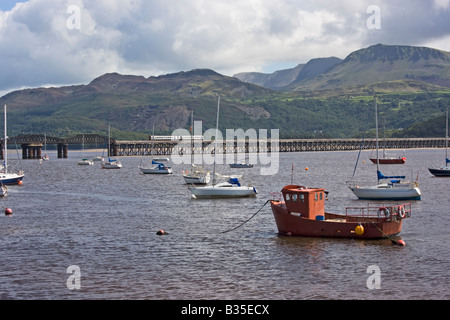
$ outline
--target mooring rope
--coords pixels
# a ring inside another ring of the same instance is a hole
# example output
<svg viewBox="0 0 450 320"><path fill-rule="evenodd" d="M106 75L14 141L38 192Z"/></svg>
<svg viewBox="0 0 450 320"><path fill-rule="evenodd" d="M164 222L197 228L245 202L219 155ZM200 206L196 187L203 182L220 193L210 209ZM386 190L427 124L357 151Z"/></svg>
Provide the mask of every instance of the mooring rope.
<svg viewBox="0 0 450 320"><path fill-rule="evenodd" d="M267 200L261 208L248 219L244 222L238 226L232 229L222 232L221 232L222 234L230 232L235 230L239 228L248 222L258 214L271 200Z"/></svg>
<svg viewBox="0 0 450 320"><path fill-rule="evenodd" d="M372 224L387 238L394 244L403 246L404 244L404 242L400 240L398 241L395 240L381 230L374 222L370 221L368 221Z"/></svg>

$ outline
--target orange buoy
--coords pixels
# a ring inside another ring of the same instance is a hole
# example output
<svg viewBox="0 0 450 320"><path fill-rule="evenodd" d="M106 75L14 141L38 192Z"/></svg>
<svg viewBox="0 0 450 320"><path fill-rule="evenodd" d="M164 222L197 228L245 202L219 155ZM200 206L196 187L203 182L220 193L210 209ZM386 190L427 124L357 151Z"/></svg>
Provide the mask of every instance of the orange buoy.
<svg viewBox="0 0 450 320"><path fill-rule="evenodd" d="M12 209L8 208L5 208L5 216L12 216L13 212Z"/></svg>
<svg viewBox="0 0 450 320"><path fill-rule="evenodd" d="M22 185L23 183L23 181L21 179L19 182L18 180L18 185Z"/></svg>
<svg viewBox="0 0 450 320"><path fill-rule="evenodd" d="M397 245L400 246L405 246L406 244L404 240L399 240L398 242L397 240Z"/></svg>
<svg viewBox="0 0 450 320"><path fill-rule="evenodd" d="M355 233L360 236L362 236L364 233L364 227L362 225L358 225L355 229Z"/></svg>
<svg viewBox="0 0 450 320"><path fill-rule="evenodd" d="M308 171L310 169L307 167L306 166L305 171Z"/></svg>

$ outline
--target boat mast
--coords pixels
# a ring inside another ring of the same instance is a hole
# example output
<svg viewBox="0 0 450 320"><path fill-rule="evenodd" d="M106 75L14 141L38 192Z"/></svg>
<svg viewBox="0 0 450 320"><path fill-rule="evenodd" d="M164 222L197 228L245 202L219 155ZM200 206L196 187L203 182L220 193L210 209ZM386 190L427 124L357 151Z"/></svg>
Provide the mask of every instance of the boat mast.
<svg viewBox="0 0 450 320"><path fill-rule="evenodd" d="M7 141L8 137L7 136L7 107L5 103L4 108L4 173L7 173L7 168L8 170L7 163Z"/></svg>
<svg viewBox="0 0 450 320"><path fill-rule="evenodd" d="M213 186L215 185L216 179L216 173L215 175L216 167L216 157L217 147L218 133L219 119L220 101L220 95L218 95L217 113L216 124L215 142L214 153L214 157L213 176Z"/></svg>
<svg viewBox="0 0 450 320"><path fill-rule="evenodd" d="M108 125L108 143L107 148L108 160L109 162L110 154L110 125Z"/></svg>
<svg viewBox="0 0 450 320"><path fill-rule="evenodd" d="M375 102L375 114L376 132L376 148L377 166L377 175L378 177L379 167L379 154L378 156L379 148L379 144L378 139L379 141L378 130L378 120L377 103L377 98L375 94L374 98Z"/></svg>
<svg viewBox="0 0 450 320"><path fill-rule="evenodd" d="M448 163L448 109L447 107L446 120L446 167Z"/></svg>
<svg viewBox="0 0 450 320"><path fill-rule="evenodd" d="M191 110L191 125L190 129L191 137L191 171L194 165L194 147L193 130L194 123L193 116L193 110Z"/></svg>

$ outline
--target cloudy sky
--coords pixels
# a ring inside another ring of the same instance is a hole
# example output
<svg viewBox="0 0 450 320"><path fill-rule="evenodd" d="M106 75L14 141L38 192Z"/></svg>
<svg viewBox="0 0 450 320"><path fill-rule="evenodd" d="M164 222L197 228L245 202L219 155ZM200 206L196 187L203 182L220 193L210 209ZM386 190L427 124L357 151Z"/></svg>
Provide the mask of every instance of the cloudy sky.
<svg viewBox="0 0 450 320"><path fill-rule="evenodd" d="M425 46L450 51L450 0L343 0L339 1L319 0L96 0L33 0L23 1L0 0L0 96L15 89L53 85L86 84L96 77L108 72L152 76L200 68L209 68L226 75L247 71L271 72L296 66L313 58L334 56L344 58L355 50L379 43Z"/></svg>

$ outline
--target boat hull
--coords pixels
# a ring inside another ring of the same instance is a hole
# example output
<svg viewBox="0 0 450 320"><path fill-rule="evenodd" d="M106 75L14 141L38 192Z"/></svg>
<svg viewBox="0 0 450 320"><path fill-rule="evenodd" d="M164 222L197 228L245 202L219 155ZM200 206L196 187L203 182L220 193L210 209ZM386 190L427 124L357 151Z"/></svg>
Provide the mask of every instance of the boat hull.
<svg viewBox="0 0 450 320"><path fill-rule="evenodd" d="M253 165L251 164L230 164L230 167L233 168L253 168Z"/></svg>
<svg viewBox="0 0 450 320"><path fill-rule="evenodd" d="M395 235L401 232L402 220L396 221L389 221L383 218L368 218L356 217L348 218L343 215L325 213L324 220L316 220L308 219L289 213L284 203L279 201L271 200L272 211L275 219L279 234L284 235L310 237L343 238L370 239L380 239ZM355 231L358 226L362 226L364 231L363 234L359 234Z"/></svg>
<svg viewBox="0 0 450 320"><path fill-rule="evenodd" d="M406 158L385 158L383 159L378 159L380 165L381 164L405 164L406 162ZM377 159L375 158L370 158L371 161L375 164L377 163Z"/></svg>
<svg viewBox="0 0 450 320"><path fill-rule="evenodd" d="M93 165L93 162L89 161L80 161L79 160L78 165L85 166L89 166Z"/></svg>
<svg viewBox="0 0 450 320"><path fill-rule="evenodd" d="M7 185L16 185L20 183L23 180L24 176L23 174L11 174L7 173L9 174L0 174L0 184Z"/></svg>
<svg viewBox="0 0 450 320"><path fill-rule="evenodd" d="M435 176L440 177L450 177L450 167L444 167L442 168L429 168L429 172Z"/></svg>
<svg viewBox="0 0 450 320"><path fill-rule="evenodd" d="M390 187L383 185L378 185L370 187L351 187L352 192L361 200L421 200L421 193L418 187L409 188L397 187Z"/></svg>
<svg viewBox="0 0 450 320"><path fill-rule="evenodd" d="M145 168L141 167L139 168L143 174L172 174L172 169L170 168L165 169Z"/></svg>
<svg viewBox="0 0 450 320"><path fill-rule="evenodd" d="M239 187L235 186L226 187L208 186L203 187L189 187L189 189L193 195L197 198L201 199L222 198L239 198L252 197L256 197L258 191L253 187L242 187L244 186Z"/></svg>
<svg viewBox="0 0 450 320"><path fill-rule="evenodd" d="M193 176L183 175L183 177L185 181L186 184L203 185L205 185L209 183L210 181L210 176Z"/></svg>
<svg viewBox="0 0 450 320"><path fill-rule="evenodd" d="M120 169L123 167L120 165L102 165L102 169Z"/></svg>

